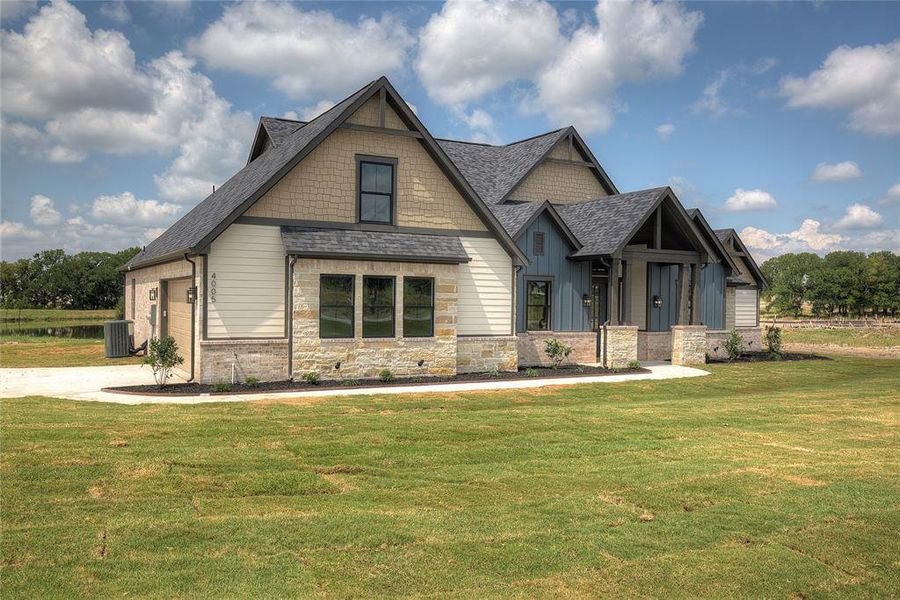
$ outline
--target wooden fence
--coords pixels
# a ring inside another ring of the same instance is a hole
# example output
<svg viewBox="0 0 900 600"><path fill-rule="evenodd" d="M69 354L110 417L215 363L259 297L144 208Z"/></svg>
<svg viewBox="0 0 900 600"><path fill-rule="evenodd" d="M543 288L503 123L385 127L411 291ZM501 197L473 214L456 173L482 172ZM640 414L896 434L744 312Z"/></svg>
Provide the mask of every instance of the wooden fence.
<svg viewBox="0 0 900 600"><path fill-rule="evenodd" d="M877 328L900 328L900 319L888 318L858 318L854 319L836 318L810 318L806 319L788 318L761 318L761 326L768 326L776 325L788 329L854 329Z"/></svg>

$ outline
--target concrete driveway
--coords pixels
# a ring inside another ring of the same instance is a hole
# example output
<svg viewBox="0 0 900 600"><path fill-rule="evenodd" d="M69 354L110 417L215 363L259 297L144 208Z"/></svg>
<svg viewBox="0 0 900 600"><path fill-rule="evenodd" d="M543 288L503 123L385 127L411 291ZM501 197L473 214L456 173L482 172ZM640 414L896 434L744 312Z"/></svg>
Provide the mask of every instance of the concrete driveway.
<svg viewBox="0 0 900 600"><path fill-rule="evenodd" d="M520 379L509 381L485 381L381 387L360 387L334 390L324 389L277 393L265 392L250 394L236 394L177 396L129 395L101 391L102 387L153 383L152 373L149 368L138 365L107 367L90 367L23 369L0 369L0 398L42 395L72 400L97 401L125 404L195 404L213 402L243 402L270 398L289 399L314 398L334 396L400 394L445 393L536 388L594 383L612 383L643 380L657 380L704 376L710 373L699 369L668 364L651 363L644 365L650 372L578 377Z"/></svg>

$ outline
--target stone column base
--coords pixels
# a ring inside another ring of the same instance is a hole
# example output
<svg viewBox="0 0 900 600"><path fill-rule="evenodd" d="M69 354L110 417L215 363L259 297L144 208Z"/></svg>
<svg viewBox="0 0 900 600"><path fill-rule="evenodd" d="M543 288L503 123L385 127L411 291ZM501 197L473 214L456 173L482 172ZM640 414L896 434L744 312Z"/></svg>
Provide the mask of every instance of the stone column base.
<svg viewBox="0 0 900 600"><path fill-rule="evenodd" d="M633 361L637 361L638 339L638 326L606 326L605 354L605 368L625 368ZM601 345L601 362L604 356L603 345ZM601 335L600 344L604 343Z"/></svg>
<svg viewBox="0 0 900 600"><path fill-rule="evenodd" d="M672 334L672 365L686 365L705 364L706 346L706 334L707 326L673 326L671 330Z"/></svg>

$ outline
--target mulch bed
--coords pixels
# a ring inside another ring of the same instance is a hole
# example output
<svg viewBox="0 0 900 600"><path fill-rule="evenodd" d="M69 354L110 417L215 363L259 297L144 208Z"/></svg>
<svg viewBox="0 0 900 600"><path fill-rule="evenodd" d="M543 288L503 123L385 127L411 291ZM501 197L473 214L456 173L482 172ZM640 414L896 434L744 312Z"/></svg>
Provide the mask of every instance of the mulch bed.
<svg viewBox="0 0 900 600"><path fill-rule="evenodd" d="M331 389L347 389L365 387L387 387L486 381L509 381L523 379L578 377L596 376L651 372L644 368L612 370L600 367L582 366L565 366L557 369L538 367L493 375L488 373L475 373L441 377L434 376L408 377L398 377L390 382L385 382L378 379L358 379L349 384L347 380L322 380L317 384L311 384L301 379L294 381L287 380L268 382L261 382L253 386L243 383L230 385L227 391L215 391L215 386L211 384L189 383L173 383L161 388L154 384L104 388L103 391L131 394L184 396L201 394L218 395L244 394L268 392L284 392L307 391L324 388Z"/></svg>
<svg viewBox="0 0 900 600"><path fill-rule="evenodd" d="M710 364L729 363L770 362L802 361L805 360L830 360L829 358L820 355L804 353L782 353L777 359L767 352L745 352L741 357L733 360L725 358L713 358L708 361Z"/></svg>

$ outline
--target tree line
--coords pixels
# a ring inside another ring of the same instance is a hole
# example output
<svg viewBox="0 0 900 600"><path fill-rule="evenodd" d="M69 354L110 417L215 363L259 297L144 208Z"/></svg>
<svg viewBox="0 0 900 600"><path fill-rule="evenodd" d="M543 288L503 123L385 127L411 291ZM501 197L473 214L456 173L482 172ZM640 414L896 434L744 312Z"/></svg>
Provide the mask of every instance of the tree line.
<svg viewBox="0 0 900 600"><path fill-rule="evenodd" d="M797 316L809 312L820 317L838 315L846 317L872 315L897 316L900 311L900 256L888 251L881 251L868 254L850 251L835 251L821 257L813 253L798 253L786 254L769 259L761 267L770 287L763 292L763 298L768 301L768 312L783 315Z"/></svg>
<svg viewBox="0 0 900 600"><path fill-rule="evenodd" d="M60 249L42 251L29 258L0 263L0 306L7 308L101 309L116 308L124 294L124 275L118 270L139 251L136 246L115 253L103 252L85 252L69 255Z"/></svg>

